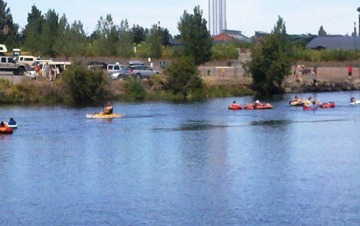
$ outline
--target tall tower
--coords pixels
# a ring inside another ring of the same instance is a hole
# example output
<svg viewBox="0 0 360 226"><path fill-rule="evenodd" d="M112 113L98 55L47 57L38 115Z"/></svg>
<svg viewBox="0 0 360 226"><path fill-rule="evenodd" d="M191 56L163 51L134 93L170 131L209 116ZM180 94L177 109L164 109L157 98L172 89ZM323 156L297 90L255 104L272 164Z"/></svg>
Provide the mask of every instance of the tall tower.
<svg viewBox="0 0 360 226"><path fill-rule="evenodd" d="M210 33L212 36L220 34L222 30L227 29L226 14L226 0L208 0L208 7L209 13L208 11L209 17L208 24Z"/></svg>

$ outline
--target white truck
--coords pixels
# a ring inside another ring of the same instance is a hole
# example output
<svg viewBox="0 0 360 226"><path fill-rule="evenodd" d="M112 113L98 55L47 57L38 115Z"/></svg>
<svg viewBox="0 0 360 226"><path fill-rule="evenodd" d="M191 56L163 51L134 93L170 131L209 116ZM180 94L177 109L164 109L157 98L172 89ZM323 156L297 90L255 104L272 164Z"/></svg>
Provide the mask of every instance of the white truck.
<svg viewBox="0 0 360 226"><path fill-rule="evenodd" d="M0 56L0 71L11 72L13 72L14 75L24 75L25 72L30 70L30 66L28 64L24 63L17 63L12 57L6 56Z"/></svg>

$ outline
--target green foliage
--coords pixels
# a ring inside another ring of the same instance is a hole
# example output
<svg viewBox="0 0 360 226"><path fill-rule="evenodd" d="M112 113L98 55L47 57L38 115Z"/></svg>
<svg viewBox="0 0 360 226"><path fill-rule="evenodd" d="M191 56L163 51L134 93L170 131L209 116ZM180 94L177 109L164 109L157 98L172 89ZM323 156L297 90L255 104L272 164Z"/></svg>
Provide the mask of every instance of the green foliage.
<svg viewBox="0 0 360 226"><path fill-rule="evenodd" d="M280 16L271 34L264 37L258 44L253 47L251 56L252 60L247 62L245 66L246 71L251 73L253 80L253 87L261 94L269 95L274 94L283 93L284 91L282 87L283 80L290 74L290 69L293 61L292 58L292 47L287 35L285 25L281 17Z"/></svg>
<svg viewBox="0 0 360 226"><path fill-rule="evenodd" d="M41 49L42 54L47 55L52 57L56 56L56 51L54 47L58 34L59 23L59 19L58 14L54 11L56 10L50 10L46 13L45 17L46 19L43 24L41 40L42 42L40 47Z"/></svg>
<svg viewBox="0 0 360 226"><path fill-rule="evenodd" d="M1 0L0 1L0 19L1 17L0 24L0 43L4 44L10 49L16 46L17 45L19 40L17 36L18 34L19 27L18 25L14 23L13 18L10 12L10 8L7 7L7 3L5 1ZM8 29L3 29L6 28ZM6 30L7 32L4 31Z"/></svg>
<svg viewBox="0 0 360 226"><path fill-rule="evenodd" d="M215 60L220 60L233 59L237 59L239 55L239 50L237 46L233 44L214 44L212 48L212 59Z"/></svg>
<svg viewBox="0 0 360 226"><path fill-rule="evenodd" d="M194 59L195 65L199 65L203 64L211 59L212 54L211 50L212 46L212 39L207 29L207 24L206 20L202 16L202 11L199 6L194 8L194 14L189 14L185 11L178 25L178 29L180 33L181 38L180 39L183 45L183 52L184 56L192 57Z"/></svg>
<svg viewBox="0 0 360 226"><path fill-rule="evenodd" d="M68 95L66 99L67 102L76 104L93 103L100 103L106 100L111 98L111 95L109 85L109 78L102 71L98 70L88 70L82 63L78 62L74 62L69 69L64 72L63 77L64 84L68 91Z"/></svg>
<svg viewBox="0 0 360 226"><path fill-rule="evenodd" d="M213 98L216 97L232 97L237 96L254 95L254 92L252 91L248 88L244 86L240 85L233 85L229 84L231 85L220 85L206 86L205 89L206 89L205 92L208 98L209 97Z"/></svg>
<svg viewBox="0 0 360 226"><path fill-rule="evenodd" d="M294 59L299 60L297 61L312 62L332 62L336 61L340 62L353 61L360 59L360 51L356 50L352 51L338 50L315 50L309 49L295 48L294 51Z"/></svg>
<svg viewBox="0 0 360 226"><path fill-rule="evenodd" d="M171 91L175 94L182 94L183 98L188 98L191 93L203 89L203 82L199 74L200 74L195 64L193 59L189 57L182 57L175 60L164 72L167 82L166 88Z"/></svg>
<svg viewBox="0 0 360 226"><path fill-rule="evenodd" d="M149 43L149 50L148 57L155 58L161 58L161 44L162 38L160 30L156 25L153 25L152 29L150 30L150 34L147 39L147 43Z"/></svg>
<svg viewBox="0 0 360 226"><path fill-rule="evenodd" d="M27 19L28 23L25 27L24 31L23 31L25 38L25 42L24 44L27 50L31 52L34 55L40 50L39 47L41 45L43 24L44 22L44 18L39 9L34 5L33 4L31 11L28 15Z"/></svg>
<svg viewBox="0 0 360 226"><path fill-rule="evenodd" d="M133 101L139 101L144 100L144 99L146 96L146 92L141 83L141 80L135 79L131 77L131 79L130 77L126 86L125 85L126 95L127 99Z"/></svg>

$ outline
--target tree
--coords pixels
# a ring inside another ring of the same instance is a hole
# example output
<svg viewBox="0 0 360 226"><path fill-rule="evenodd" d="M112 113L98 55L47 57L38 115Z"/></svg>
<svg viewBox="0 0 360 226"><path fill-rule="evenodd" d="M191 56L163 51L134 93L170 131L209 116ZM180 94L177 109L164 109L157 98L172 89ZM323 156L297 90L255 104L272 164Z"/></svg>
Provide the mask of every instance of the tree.
<svg viewBox="0 0 360 226"><path fill-rule="evenodd" d="M96 33L96 40L94 44L95 46L96 51L98 55L107 56L115 56L117 53L117 44L119 35L116 27L114 24L112 16L109 14L105 17L107 18L100 17L100 19L97 26Z"/></svg>
<svg viewBox="0 0 360 226"><path fill-rule="evenodd" d="M32 53L34 55L40 52L40 47L42 42L41 38L43 30L44 18L40 10L34 5L33 5L29 14L28 12L27 23L27 24L24 29L23 33L25 41L24 45L25 45L26 49Z"/></svg>
<svg viewBox="0 0 360 226"><path fill-rule="evenodd" d="M175 95L181 93L184 99L186 99L192 91L202 90L203 86L203 82L199 74L197 67L194 62L192 57L181 57L174 60L172 64L164 71L164 73L167 79L167 83L166 88L172 91Z"/></svg>
<svg viewBox="0 0 360 226"><path fill-rule="evenodd" d="M57 39L58 33L59 21L59 17L57 13L53 10L49 10L46 14L45 17L45 21L44 21L42 30L43 32L41 38L42 42L40 46L42 54L54 57L56 56L56 51L54 48L55 43Z"/></svg>
<svg viewBox="0 0 360 226"><path fill-rule="evenodd" d="M122 56L123 57L129 58L132 56L133 52L133 34L129 28L128 21L126 20L122 20L120 25L118 33L119 33L118 48L118 55Z"/></svg>
<svg viewBox="0 0 360 226"><path fill-rule="evenodd" d="M323 27L324 26L321 26L318 32L318 35L321 36L327 36L327 34Z"/></svg>
<svg viewBox="0 0 360 226"><path fill-rule="evenodd" d="M0 0L0 43L2 43L6 45L9 49L19 44L19 36L18 32L19 26L13 22L12 14L10 12L10 8L7 7L7 3L2 0Z"/></svg>
<svg viewBox="0 0 360 226"><path fill-rule="evenodd" d="M189 56L193 58L196 65L200 65L210 60L212 55L211 49L212 47L212 39L208 30L207 29L207 24L206 20L202 18L202 9L201 11L198 5L194 9L194 14L188 14L185 10L182 17L178 25L178 29L180 33L181 37L180 39L183 46L183 53L185 56Z"/></svg>
<svg viewBox="0 0 360 226"><path fill-rule="evenodd" d="M284 91L282 85L284 79L289 75L292 62L292 48L291 43L286 33L286 28L282 18L280 16L271 34L265 36L256 44L252 47L251 56L251 61L247 61L245 64L246 71L251 73L253 80L253 88L261 94L269 95L283 93Z"/></svg>
<svg viewBox="0 0 360 226"><path fill-rule="evenodd" d="M146 30L142 27L138 25L133 25L132 29L131 30L131 31L133 35L133 43L138 44L139 44L144 41L146 40L146 36L147 36Z"/></svg>
<svg viewBox="0 0 360 226"><path fill-rule="evenodd" d="M149 49L148 56L152 58L161 58L162 52L161 47L161 43L162 39L160 29L157 25L153 25L151 29L150 30L150 34L147 39L146 41L149 45Z"/></svg>
<svg viewBox="0 0 360 226"><path fill-rule="evenodd" d="M67 20L64 14L60 19L59 24L58 37L54 47L57 53L57 54L65 56L67 58L73 56L82 56L86 55L86 51L87 39L86 35L84 31L82 23L80 21L76 21L70 26L67 21Z"/></svg>

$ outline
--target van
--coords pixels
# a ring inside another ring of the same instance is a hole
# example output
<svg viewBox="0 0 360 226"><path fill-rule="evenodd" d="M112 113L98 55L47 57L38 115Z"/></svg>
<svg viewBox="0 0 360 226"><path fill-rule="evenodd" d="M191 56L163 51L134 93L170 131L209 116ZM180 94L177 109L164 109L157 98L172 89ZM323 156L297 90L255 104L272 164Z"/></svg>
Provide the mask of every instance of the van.
<svg viewBox="0 0 360 226"><path fill-rule="evenodd" d="M54 67L56 70L56 75L58 75L62 73L63 71L67 70L67 69L71 64L71 62L53 61L49 60L51 61L43 61L40 63L39 64L40 70L40 74L42 77L46 77L46 71L45 69L47 63L50 67Z"/></svg>

